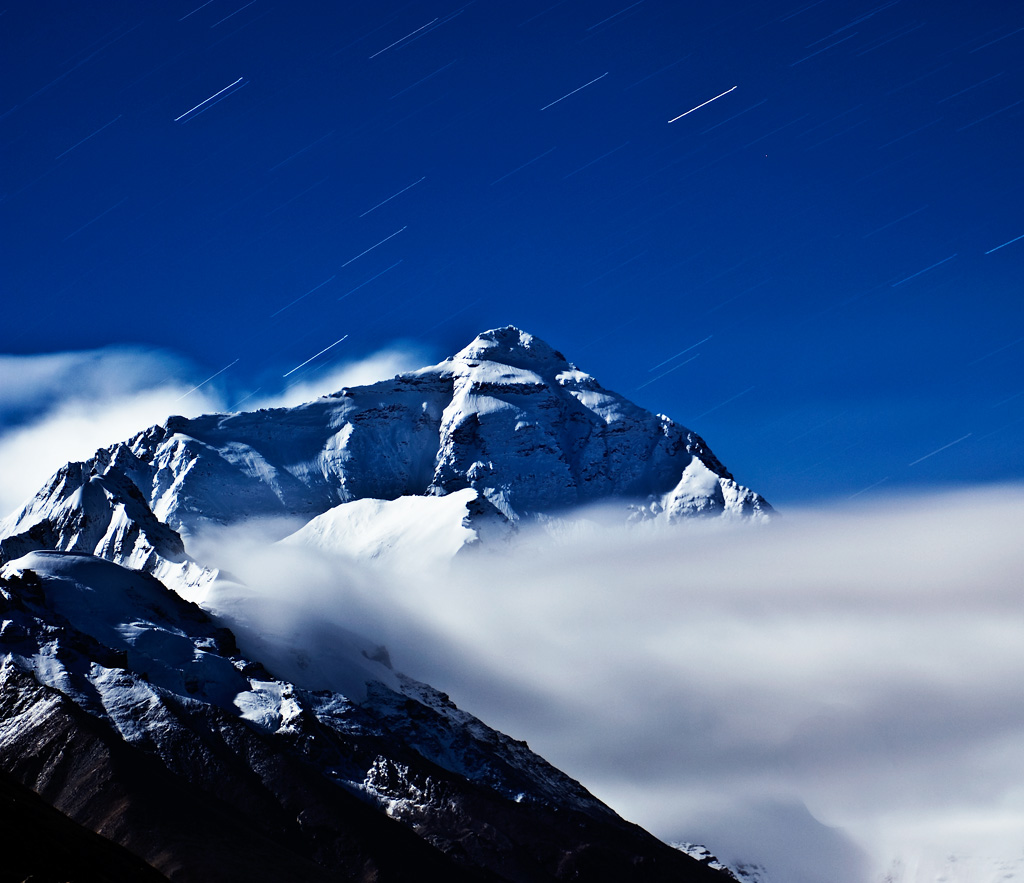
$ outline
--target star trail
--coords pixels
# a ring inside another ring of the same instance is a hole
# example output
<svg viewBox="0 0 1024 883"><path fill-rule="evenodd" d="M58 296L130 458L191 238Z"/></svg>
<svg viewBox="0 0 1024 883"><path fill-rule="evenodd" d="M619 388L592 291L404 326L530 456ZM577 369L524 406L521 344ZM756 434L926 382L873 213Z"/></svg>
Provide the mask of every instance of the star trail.
<svg viewBox="0 0 1024 883"><path fill-rule="evenodd" d="M5 104L0 107L0 198L6 218L1 282L7 304L5 350L13 356L143 345L191 365L183 389L203 380L231 403L297 378L281 376L342 333L348 339L303 367L302 383L314 384L345 362L401 345L442 359L483 329L515 323L577 358L580 368L718 442L724 460L774 503L875 493L896 488L1024 476L1024 345L1022 213L1024 21L1006 4L955 8L923 2L757 2L743 6L623 0L493 3L275 4L258 0L175 2L159 8L113 0L94 8L70 6L55 18L29 2L9 3L3 14Z"/></svg>

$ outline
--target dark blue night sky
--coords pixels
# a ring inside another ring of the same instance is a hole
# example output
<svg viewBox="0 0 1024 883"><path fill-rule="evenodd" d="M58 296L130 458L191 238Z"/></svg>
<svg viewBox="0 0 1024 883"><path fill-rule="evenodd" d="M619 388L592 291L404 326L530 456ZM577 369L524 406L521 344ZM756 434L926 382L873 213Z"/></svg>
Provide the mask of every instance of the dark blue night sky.
<svg viewBox="0 0 1024 883"><path fill-rule="evenodd" d="M196 383L213 374L228 401L322 373L399 341L440 360L487 328L513 323L550 342L603 384L700 432L740 481L778 505L944 484L1024 478L1024 16L1018 3L909 0L723 3L610 0L318 3L226 0L104 3L13 2L0 15L4 352L13 356L124 345L151 347L184 357ZM283 374L348 335L288 379Z"/></svg>

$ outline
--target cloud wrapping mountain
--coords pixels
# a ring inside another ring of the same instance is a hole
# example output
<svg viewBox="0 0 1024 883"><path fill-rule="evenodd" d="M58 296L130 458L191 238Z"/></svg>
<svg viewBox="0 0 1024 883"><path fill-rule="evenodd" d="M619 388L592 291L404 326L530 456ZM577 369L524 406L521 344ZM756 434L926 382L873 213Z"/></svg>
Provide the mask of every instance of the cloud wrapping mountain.
<svg viewBox="0 0 1024 883"><path fill-rule="evenodd" d="M540 340L511 327L484 334L449 361L366 387L352 388L297 408L195 418L176 417L58 471L36 496L2 524L5 672L4 769L88 826L117 828L115 839L168 872L196 873L189 826L161 823L150 839L154 802L113 768L158 762L149 791L174 803L211 787L228 803L210 809L252 828L251 806L266 806L267 868L295 859L318 868L404 878L377 844L391 842L377 818L397 819L423 839L423 860L486 879L715 880L722 874L634 828L527 748L461 711L443 694L392 669L387 650L359 635L341 596L321 597L330 612L317 626L296 600L314 597L303 568L260 572L258 585L219 572L223 547L207 563L194 557L216 530L289 532L305 521L321 544L341 533L344 549L362 542L365 557L401 560L449 539L442 560L506 540L528 524L572 524L565 511L596 499L618 500L619 521L667 523L692 515L763 519L771 509L758 495L738 485L699 437L608 392ZM100 796L80 801L88 770L53 771L69 750L102 755L110 798L133 807L134 822L110 823L111 804ZM166 589L157 576L200 600L236 630L228 632ZM281 550L298 550L312 540L300 531ZM301 784L293 784L295 762L307 765ZM277 587L260 595L270 572L277 572Z"/></svg>
<svg viewBox="0 0 1024 883"><path fill-rule="evenodd" d="M335 396L292 411L171 421L84 464L67 466L35 504L45 515L7 541L12 555L29 541L136 554L172 576L172 552L180 557L178 577L191 567L192 593L231 626L244 659L258 660L296 691L293 695L331 688L365 703L367 675L405 699L432 707L382 663L384 643L397 669L443 687L459 705L518 737L584 782L594 794L666 840L701 840L735 867L763 865L752 880L818 881L821 867L842 883L902 882L943 872L950 880L993 881L1015 861L1013 832L1024 813L1014 783L1024 773L1016 687L1021 676L1017 527L1021 489L1010 486L882 500L867 508L789 512L782 520L691 518L671 525L663 493L535 514L489 472L467 473L493 455L520 451L506 437L544 438L545 425L516 428L544 411L553 376L628 427L630 415L663 439L666 424L569 372L550 348L537 350L555 371L508 365L493 379L495 339L432 368ZM363 446L332 447L333 461L352 468L348 493L373 477L359 471L359 460L383 451L395 486L415 474L420 495L335 501L310 465L328 448L323 439L368 430ZM191 464L172 528L122 467L150 438L166 444L167 463ZM440 385L448 402L423 434L450 471L431 471L399 442L415 439L423 405ZM302 483L273 456L273 419L290 419L291 441L315 438L308 456L291 459ZM572 470L528 470L542 493L563 493ZM635 453L629 430L612 436L607 449ZM676 458L710 469L706 444ZM325 431L317 412L352 416ZM231 446L230 430L245 428L245 447ZM235 498L217 500L210 489L234 487ZM189 448L200 453L177 461L168 453ZM561 425L565 403L548 406Z"/></svg>

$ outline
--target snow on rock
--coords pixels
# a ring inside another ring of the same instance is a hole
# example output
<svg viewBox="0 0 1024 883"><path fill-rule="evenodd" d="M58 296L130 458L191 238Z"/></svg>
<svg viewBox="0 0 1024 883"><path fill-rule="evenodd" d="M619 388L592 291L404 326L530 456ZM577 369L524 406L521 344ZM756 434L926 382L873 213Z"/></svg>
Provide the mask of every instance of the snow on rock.
<svg viewBox="0 0 1024 883"><path fill-rule="evenodd" d="M734 479L715 473L702 461L695 458L684 470L678 485L660 500L660 506L667 520L672 521L695 516L755 517L764 513L763 502L736 483Z"/></svg>
<svg viewBox="0 0 1024 883"><path fill-rule="evenodd" d="M281 586L278 593L255 593L247 586L226 579L216 579L207 588L202 607L230 624L242 652L248 657L258 659L278 676L307 690L328 690L338 692L355 701L366 699L368 683L382 683L390 689L400 689L397 677L380 645L338 624L336 615L314 620L296 611L288 586ZM246 699L247 709L254 699Z"/></svg>
<svg viewBox="0 0 1024 883"><path fill-rule="evenodd" d="M98 453L88 462L67 464L24 507L0 524L0 560L10 560L37 549L87 552L157 575L185 593L209 582L216 573L188 555L190 540L207 527L240 524L252 519L290 518L309 523L293 541L332 547L358 557L389 558L430 547L435 562L477 542L507 536L517 522L555 515L578 506L616 501L626 515L671 522L694 516L759 519L772 511L761 496L738 484L700 437L664 416L652 414L602 386L542 340L511 326L483 333L453 357L435 365L366 386L349 388L297 407L169 420Z"/></svg>
<svg viewBox="0 0 1024 883"><path fill-rule="evenodd" d="M734 866L728 866L719 859L704 846L690 843L673 843L674 847L708 867L723 872L727 877L742 883L773 883L764 866L757 864L738 864Z"/></svg>
<svg viewBox="0 0 1024 883"><path fill-rule="evenodd" d="M554 523L580 505L607 504L622 514L667 522L694 515L762 517L772 510L760 496L738 485L699 437L665 417L649 413L608 390L537 338L510 327L484 333L458 354L436 365L291 408L167 420L80 463L69 463L0 527L0 751L14 765L38 750L36 737L58 718L69 732L90 716L106 726L85 728L158 760L172 773L205 788L213 769L242 796L254 782L291 808L328 786L376 805L439 849L486 868L542 861L536 872L508 879L550 879L563 862L592 861L595 844L609 873L594 880L720 880L720 872L685 857L624 822L580 785L517 742L457 708L445 694L394 671L384 648L345 628L335 609L316 629L295 621L288 596L303 588L279 574L261 595L193 557L205 530L262 521L281 526L272 540L327 549L357 558L434 568L471 548L509 539L522 523ZM297 771L319 783L299 799Z"/></svg>
<svg viewBox="0 0 1024 883"><path fill-rule="evenodd" d="M160 690L229 707L239 691L249 689L249 683L233 664L234 638L194 605L179 598L153 577L83 553L35 551L3 566L0 577L38 593L37 610L56 611L73 634L64 636L59 630L40 631L36 619L23 618L22 633L48 636L16 655L26 669L32 670L40 682L76 698L86 708L113 721L129 742L137 736L140 716L158 712ZM67 651L83 643L77 635L88 635L89 646L82 646L91 661L80 661ZM145 679L126 676L126 669L145 673ZM105 649L100 653L89 650L93 643Z"/></svg>
<svg viewBox="0 0 1024 883"><path fill-rule="evenodd" d="M393 742L400 755L411 748L434 765L490 789L508 799L521 794L531 801L561 805L602 817L611 812L578 784L529 750L526 745L489 728L472 715L457 708L445 694L393 670L385 650L368 639L326 621L320 633L303 628L301 643L288 633L289 623L276 607L254 612L261 600L230 592L229 586L215 582L210 607L228 609L233 601L251 609L234 617L231 632L196 605L179 597L153 577L83 553L36 551L0 567L0 664L31 674L37 683L60 692L92 715L110 722L125 741L161 753L171 751L183 708L215 708L266 733L309 738L319 723L339 732L360 733Z"/></svg>

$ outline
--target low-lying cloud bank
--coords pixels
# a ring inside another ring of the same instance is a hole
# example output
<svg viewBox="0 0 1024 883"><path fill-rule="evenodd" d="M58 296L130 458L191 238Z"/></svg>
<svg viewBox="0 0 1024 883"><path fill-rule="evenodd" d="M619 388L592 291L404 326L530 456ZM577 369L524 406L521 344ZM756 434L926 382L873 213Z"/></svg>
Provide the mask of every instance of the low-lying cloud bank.
<svg viewBox="0 0 1024 883"><path fill-rule="evenodd" d="M766 864L774 881L829 883L922 883L942 871L950 881L990 882L978 874L960 878L943 864L949 854L1003 858L1021 857L1024 803L1024 706L1019 697L1024 671L1021 520L1024 487L1004 486L886 501L854 510L796 511L766 527L715 529L704 523L653 532L592 524L557 538L534 537L515 550L466 557L447 575L382 571L371 566L277 546L260 554L255 544L218 537L219 552L255 593L274 597L279 629L282 595L288 599L288 634L315 657L328 621L387 643L396 667L450 693L457 704L532 746L626 816L668 840L704 842L728 861Z"/></svg>

